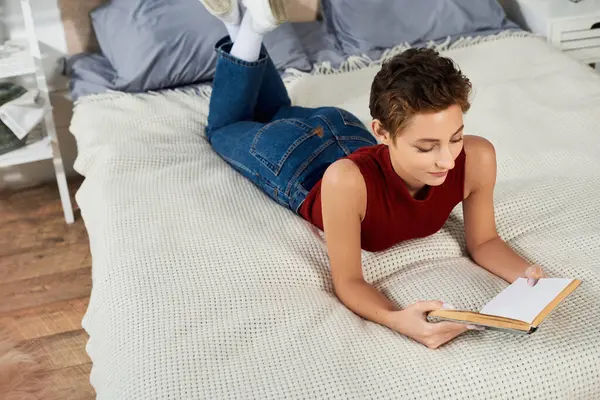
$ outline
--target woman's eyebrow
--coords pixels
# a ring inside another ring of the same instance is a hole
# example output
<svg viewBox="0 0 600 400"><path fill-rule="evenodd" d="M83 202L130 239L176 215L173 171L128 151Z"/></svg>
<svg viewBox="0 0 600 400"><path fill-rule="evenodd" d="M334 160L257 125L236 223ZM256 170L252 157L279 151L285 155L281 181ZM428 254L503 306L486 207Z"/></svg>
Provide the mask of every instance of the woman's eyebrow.
<svg viewBox="0 0 600 400"><path fill-rule="evenodd" d="M425 138L421 139L418 139L417 142L439 142L439 139L429 138ZM464 123L457 131L452 134L452 136L454 136L464 129Z"/></svg>

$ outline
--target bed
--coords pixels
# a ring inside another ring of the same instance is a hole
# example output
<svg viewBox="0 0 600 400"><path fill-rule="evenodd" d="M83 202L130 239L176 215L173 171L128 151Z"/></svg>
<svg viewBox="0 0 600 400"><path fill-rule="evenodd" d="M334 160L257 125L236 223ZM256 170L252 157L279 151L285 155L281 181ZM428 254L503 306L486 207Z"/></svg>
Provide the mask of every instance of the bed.
<svg viewBox="0 0 600 400"><path fill-rule="evenodd" d="M204 136L210 83L135 93L112 91L83 95L76 101L71 127L79 148L75 168L86 178L75 195L90 238L93 287L83 326L90 336L87 349L93 363L90 379L100 399L400 399L600 399L600 323L594 314L600 307L600 149L600 78L592 69L556 51L539 38L516 29L431 44L456 61L475 86L473 106L465 118L466 132L486 137L496 146L499 176L494 197L499 234L522 255L543 265L550 276L576 278L583 282L579 289L553 312L536 333L522 336L492 331L468 332L435 351L352 314L333 294L323 233L270 200L213 153ZM508 284L474 264L466 254L460 204L441 231L430 237L403 243L381 253L362 252L365 278L400 306L424 299L442 299L460 308L478 309ZM324 62L310 71L289 71L285 81L295 104L310 106L335 105L349 110L368 123L368 92L379 62L409 46L401 44L373 56L352 56L336 67Z"/></svg>

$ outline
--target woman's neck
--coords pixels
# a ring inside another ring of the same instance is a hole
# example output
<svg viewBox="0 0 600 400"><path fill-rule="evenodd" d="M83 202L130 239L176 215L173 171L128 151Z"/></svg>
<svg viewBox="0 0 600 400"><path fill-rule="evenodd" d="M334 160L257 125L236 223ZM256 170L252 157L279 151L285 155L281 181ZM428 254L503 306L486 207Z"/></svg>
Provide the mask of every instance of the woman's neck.
<svg viewBox="0 0 600 400"><path fill-rule="evenodd" d="M393 170L404 183L409 193L412 197L417 199L426 195L427 191L426 185L418 181L411 179L405 178L410 176L400 166L395 163L394 158L390 155L390 159Z"/></svg>

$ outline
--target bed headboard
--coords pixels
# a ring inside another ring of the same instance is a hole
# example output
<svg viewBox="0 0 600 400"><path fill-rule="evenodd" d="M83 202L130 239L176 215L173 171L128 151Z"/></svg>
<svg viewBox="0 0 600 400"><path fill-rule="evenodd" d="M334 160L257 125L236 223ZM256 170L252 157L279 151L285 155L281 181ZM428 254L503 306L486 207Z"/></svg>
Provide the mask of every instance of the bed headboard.
<svg viewBox="0 0 600 400"><path fill-rule="evenodd" d="M109 0L58 0L61 17L63 23L67 45L68 53L70 55L86 51L94 51L98 50L98 45L91 24L89 13L95 8ZM292 21L308 21L315 20L318 15L320 0L295 0L290 3L290 13Z"/></svg>
<svg viewBox="0 0 600 400"><path fill-rule="evenodd" d="M98 49L98 45L92 28L89 13L101 4L106 0L59 0L58 2L64 29L68 53L70 55L86 51L94 51Z"/></svg>

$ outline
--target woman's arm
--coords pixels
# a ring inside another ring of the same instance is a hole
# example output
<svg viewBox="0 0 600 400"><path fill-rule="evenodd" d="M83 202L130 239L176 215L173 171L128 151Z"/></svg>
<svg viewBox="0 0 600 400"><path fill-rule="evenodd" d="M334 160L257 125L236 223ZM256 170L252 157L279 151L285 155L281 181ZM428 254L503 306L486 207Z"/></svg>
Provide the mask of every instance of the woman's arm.
<svg viewBox="0 0 600 400"><path fill-rule="evenodd" d="M332 278L335 292L339 299L351 310L362 317L389 327L389 317L391 312L398 311L397 307L382 294L364 280L362 271L361 252L361 224L366 208L367 193L364 179L357 166L351 160L340 160L328 168L323 177L321 192L323 221L325 236L331 267Z"/></svg>
<svg viewBox="0 0 600 400"><path fill-rule="evenodd" d="M465 198L463 205L467 249L473 260L481 266L510 283L521 277L526 277L534 279L529 283L533 284L544 274L538 266L533 266L526 260L520 256L500 238L496 230L493 195L497 172L494 146L484 138L473 136L465 136L465 151L466 155L465 178Z"/></svg>
<svg viewBox="0 0 600 400"><path fill-rule="evenodd" d="M378 323L415 340L433 349L438 347L471 328L461 324L449 322L431 323L426 320L427 313L442 308L443 304L440 300L420 301L401 310L374 287L364 280L361 259L361 222L366 211L367 195L366 185L358 167L351 160L340 160L330 166L323 176L321 192L324 231L330 260L332 277L335 293L343 304L356 314L368 320Z"/></svg>

